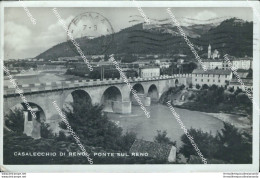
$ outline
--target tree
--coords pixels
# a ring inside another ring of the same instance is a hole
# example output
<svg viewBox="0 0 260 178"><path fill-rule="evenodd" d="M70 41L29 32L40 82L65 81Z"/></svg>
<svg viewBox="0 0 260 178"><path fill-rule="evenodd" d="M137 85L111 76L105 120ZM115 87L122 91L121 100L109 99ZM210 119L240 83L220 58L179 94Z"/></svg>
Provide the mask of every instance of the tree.
<svg viewBox="0 0 260 178"><path fill-rule="evenodd" d="M180 90L182 90L186 87L185 86L183 83L180 87Z"/></svg>
<svg viewBox="0 0 260 178"><path fill-rule="evenodd" d="M104 56L104 61L108 61L109 57L106 53Z"/></svg>
<svg viewBox="0 0 260 178"><path fill-rule="evenodd" d="M41 132L41 137L44 138L51 139L49 138L54 138L55 136L51 129L49 124L41 122L41 128L40 126Z"/></svg>
<svg viewBox="0 0 260 178"><path fill-rule="evenodd" d="M248 94L243 93L239 93L236 97L238 103L242 103L246 105L250 105L251 104L252 106L252 103L248 96L246 95Z"/></svg>
<svg viewBox="0 0 260 178"><path fill-rule="evenodd" d="M154 142L163 144L167 144L171 145L176 146L176 141L172 142L174 141L171 141L169 137L167 137L167 131L165 130L162 132L161 130L157 130L157 136L154 137Z"/></svg>
<svg viewBox="0 0 260 178"><path fill-rule="evenodd" d="M119 127L114 123L108 120L107 116L102 111L103 107L98 105L93 105L88 101L80 96L80 94L74 94L74 102L72 103L70 108L65 108L64 112L68 121L70 125L73 130L84 144L93 146L97 147L101 147L105 149L119 150L123 150L130 145L130 141L134 140L133 134L129 134L122 138L122 128ZM66 126L64 122L60 122L60 126L62 129L66 129ZM121 143L129 143L126 145Z"/></svg>
<svg viewBox="0 0 260 178"><path fill-rule="evenodd" d="M123 56L121 62L124 63L131 63L137 61L137 57L133 55L129 54L125 54L127 55Z"/></svg>
<svg viewBox="0 0 260 178"><path fill-rule="evenodd" d="M101 78L101 74L100 70L102 69L98 68L100 69L95 69L89 73L89 78L92 79L100 79Z"/></svg>
<svg viewBox="0 0 260 178"><path fill-rule="evenodd" d="M216 136L214 136L210 133L204 132L192 128L187 131L192 136L194 141L201 152L206 159L213 159L222 160L228 163L235 164L245 164L252 163L252 136L245 132L241 132L236 128L232 125L224 122L224 126L219 133L218 131ZM188 137L184 134L180 137L183 144L180 149L180 153L182 153L185 157L189 159L191 155L197 155L196 151L192 145Z"/></svg>
<svg viewBox="0 0 260 178"><path fill-rule="evenodd" d="M5 126L12 130L12 131L22 134L24 130L24 122L23 111L20 109L15 108L14 110L11 110L9 114L5 116Z"/></svg>
<svg viewBox="0 0 260 178"><path fill-rule="evenodd" d="M193 62L189 62L191 63L185 64L182 65L183 69L183 73L192 73L193 70L197 68L197 64Z"/></svg>
<svg viewBox="0 0 260 178"><path fill-rule="evenodd" d="M238 88L237 88L234 94L237 95L238 95L238 94L243 92L242 89Z"/></svg>
<svg viewBox="0 0 260 178"><path fill-rule="evenodd" d="M213 90L213 91L218 89L218 86L214 84L210 86L209 89L209 90Z"/></svg>
<svg viewBox="0 0 260 178"><path fill-rule="evenodd" d="M228 123L224 123L224 128L220 131L222 132L218 132L217 137L219 144L217 148L218 152L216 156L223 160L227 161L230 163L235 163L239 164L252 163L252 136L244 132L240 133L239 130L232 125Z"/></svg>
<svg viewBox="0 0 260 178"><path fill-rule="evenodd" d="M217 140L212 134L207 132L203 132L202 130L197 130L192 128L188 130L188 132L193 138L193 139L200 151L206 159L210 159L215 157L216 153ZM180 153L182 153L185 157L189 159L191 155L198 155L197 152L191 143L190 139L185 135L187 134L183 134L181 137L181 142L182 140L183 144L180 148Z"/></svg>
<svg viewBox="0 0 260 178"><path fill-rule="evenodd" d="M227 90L230 91L232 94L234 91L234 87L231 87Z"/></svg>
<svg viewBox="0 0 260 178"><path fill-rule="evenodd" d="M126 134L122 136L118 143L120 146L121 144L121 151L129 151L132 145L136 139L136 133L132 132L126 132Z"/></svg>
<svg viewBox="0 0 260 178"><path fill-rule="evenodd" d="M209 88L210 87L206 84L203 84L202 87L203 90L205 90Z"/></svg>
<svg viewBox="0 0 260 178"><path fill-rule="evenodd" d="M196 89L200 89L200 85L198 84L196 84Z"/></svg>

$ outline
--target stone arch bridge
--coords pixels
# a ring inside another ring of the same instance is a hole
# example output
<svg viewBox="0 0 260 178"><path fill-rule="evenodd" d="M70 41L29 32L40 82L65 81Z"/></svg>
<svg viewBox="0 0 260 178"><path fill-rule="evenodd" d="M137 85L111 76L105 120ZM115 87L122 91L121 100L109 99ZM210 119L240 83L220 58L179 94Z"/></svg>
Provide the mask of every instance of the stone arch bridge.
<svg viewBox="0 0 260 178"><path fill-rule="evenodd" d="M73 93L77 93L81 96L90 100L92 104L102 104L107 105L111 109L109 101L113 101L113 107L111 111L121 113L131 113L132 94L129 88L123 79L106 79L108 80L70 81L46 83L25 84L17 86L23 91L23 94L31 107L36 107L41 112L40 116L48 123L54 123L55 126L60 121L60 117L52 102L56 101L57 105L62 109L66 103L66 99L70 96L74 97ZM191 74L178 74L171 76L162 76L150 78L128 78L128 81L137 92L138 96L142 98L151 98L151 100L157 100L161 97L162 93L166 91L171 87L182 84L187 85L187 79L191 78ZM22 101L19 94L13 86L4 86L4 113L6 114L14 106L22 103ZM144 102L146 100L140 100Z"/></svg>

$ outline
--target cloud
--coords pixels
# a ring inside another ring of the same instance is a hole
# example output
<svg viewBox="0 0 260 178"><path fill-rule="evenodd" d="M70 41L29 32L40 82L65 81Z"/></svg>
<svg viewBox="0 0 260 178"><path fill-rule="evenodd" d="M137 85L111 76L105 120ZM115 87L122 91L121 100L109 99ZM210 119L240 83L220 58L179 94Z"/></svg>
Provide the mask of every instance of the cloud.
<svg viewBox="0 0 260 178"><path fill-rule="evenodd" d="M30 29L27 27L23 25L19 25L11 21L5 24L5 29L4 33L5 37L4 38L4 42L5 58L8 58L11 54L12 53L18 54L17 57L25 50L30 47L31 41L31 37L32 33Z"/></svg>
<svg viewBox="0 0 260 178"><path fill-rule="evenodd" d="M5 34L4 41L5 45L4 46L5 54L4 59L15 58L21 58L19 59L25 58L29 56L34 57L54 46L67 40L67 36L65 30L57 18L56 23L50 25L45 29L41 29L39 33L34 32L26 26L18 24L12 21L5 23ZM73 15L63 20L67 27L73 18Z"/></svg>
<svg viewBox="0 0 260 178"><path fill-rule="evenodd" d="M47 30L42 32L37 36L35 40L42 43L38 46L43 50L46 50L59 43L63 42L67 40L67 37L66 32L64 28L61 24L57 18L57 22L55 24L51 24L47 29ZM63 20L67 27L73 18L73 16L71 16Z"/></svg>
<svg viewBox="0 0 260 178"><path fill-rule="evenodd" d="M216 18L218 17L216 13L206 10L203 11L198 13L194 18L194 19L201 20L206 20Z"/></svg>

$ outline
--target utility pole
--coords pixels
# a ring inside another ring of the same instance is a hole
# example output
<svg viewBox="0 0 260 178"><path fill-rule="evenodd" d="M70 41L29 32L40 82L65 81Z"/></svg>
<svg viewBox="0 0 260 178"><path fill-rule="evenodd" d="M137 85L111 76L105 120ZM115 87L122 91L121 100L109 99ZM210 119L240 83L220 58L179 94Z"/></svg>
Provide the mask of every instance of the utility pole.
<svg viewBox="0 0 260 178"><path fill-rule="evenodd" d="M101 65L100 72L100 79L103 80L102 75L102 67Z"/></svg>
<svg viewBox="0 0 260 178"><path fill-rule="evenodd" d="M101 70L100 68L101 72L101 80L105 79L104 78L104 68L102 64L101 66Z"/></svg>
<svg viewBox="0 0 260 178"><path fill-rule="evenodd" d="M104 76L105 72L105 69L102 64L102 75L103 73L102 79L104 79L104 78L105 74Z"/></svg>

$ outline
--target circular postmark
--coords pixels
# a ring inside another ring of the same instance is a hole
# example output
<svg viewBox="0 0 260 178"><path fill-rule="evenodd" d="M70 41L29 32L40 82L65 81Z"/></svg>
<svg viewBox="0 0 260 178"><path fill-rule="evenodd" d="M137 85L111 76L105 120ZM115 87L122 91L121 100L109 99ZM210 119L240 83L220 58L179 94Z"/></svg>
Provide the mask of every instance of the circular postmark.
<svg viewBox="0 0 260 178"><path fill-rule="evenodd" d="M77 47L73 44L72 40L74 40L79 44L79 48L82 50L85 55L90 54L103 54L108 50L112 43L114 38L114 31L112 26L108 19L102 15L96 12L86 12L81 14L80 14L73 19L70 23L68 27L68 32L70 32L71 36L67 34L67 41L72 50L78 54L79 54Z"/></svg>

